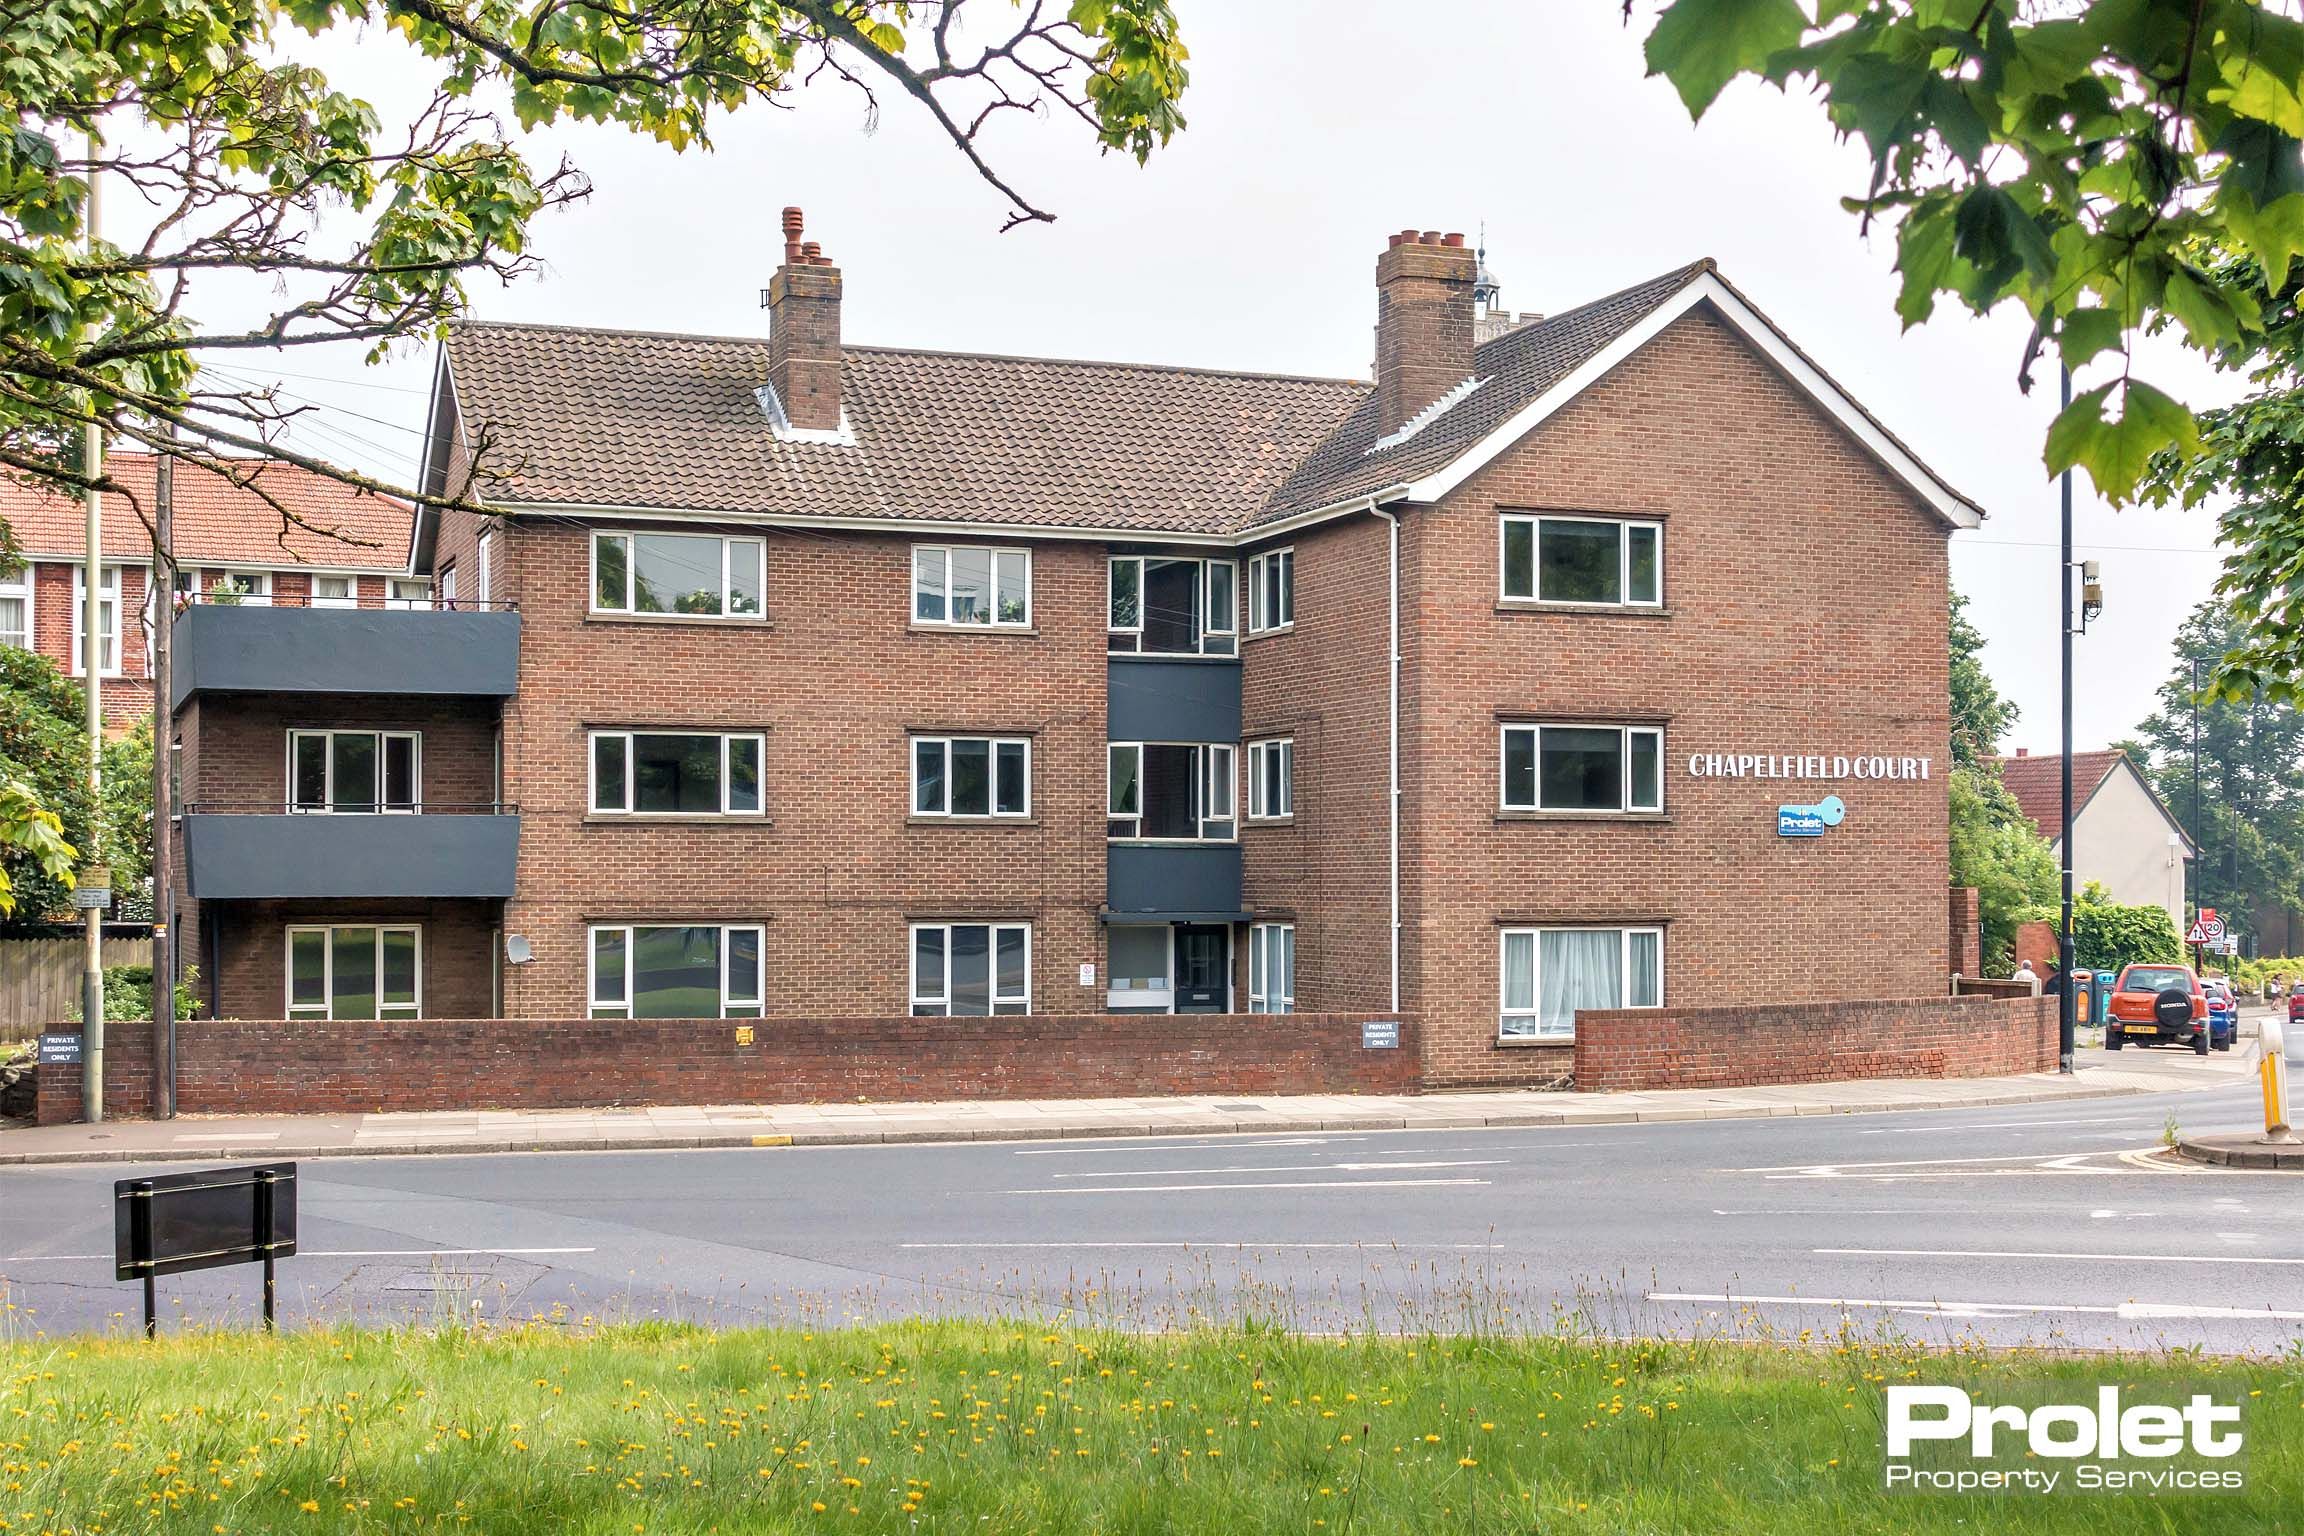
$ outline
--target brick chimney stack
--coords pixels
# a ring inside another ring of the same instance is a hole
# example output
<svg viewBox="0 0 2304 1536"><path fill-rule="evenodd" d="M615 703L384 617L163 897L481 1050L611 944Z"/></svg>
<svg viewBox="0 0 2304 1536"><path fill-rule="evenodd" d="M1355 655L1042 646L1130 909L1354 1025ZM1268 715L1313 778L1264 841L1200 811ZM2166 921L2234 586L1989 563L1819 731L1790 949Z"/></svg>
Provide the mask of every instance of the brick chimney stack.
<svg viewBox="0 0 2304 1536"><path fill-rule="evenodd" d="M1383 433L1391 433L1472 374L1475 333L1474 289L1478 260L1460 233L1406 230L1392 236L1377 265L1378 304L1376 378Z"/></svg>
<svg viewBox="0 0 2304 1536"><path fill-rule="evenodd" d="M772 278L767 301L770 314L769 381L790 425L795 429L833 431L841 425L841 273L814 241L803 241L804 220L801 208L787 207L782 212L784 259Z"/></svg>

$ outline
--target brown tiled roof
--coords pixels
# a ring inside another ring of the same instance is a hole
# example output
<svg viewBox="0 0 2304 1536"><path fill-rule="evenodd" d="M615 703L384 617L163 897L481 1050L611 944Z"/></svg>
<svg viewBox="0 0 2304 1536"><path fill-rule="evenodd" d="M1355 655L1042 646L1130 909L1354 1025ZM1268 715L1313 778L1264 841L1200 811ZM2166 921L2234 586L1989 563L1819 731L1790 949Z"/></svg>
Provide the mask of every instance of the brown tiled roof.
<svg viewBox="0 0 2304 1536"><path fill-rule="evenodd" d="M1255 521L1280 518L1417 479L1442 468L1477 445L1521 409L1623 335L1659 305L1715 266L1706 258L1578 308L1509 331L1476 349L1473 376L1485 381L1403 442L1370 453L1370 446L1385 434L1373 393L1313 451L1276 492Z"/></svg>
<svg viewBox="0 0 2304 1536"><path fill-rule="evenodd" d="M865 347L845 348L841 390L854 445L780 442L756 393L768 378L765 340L472 322L452 328L446 350L467 440L493 439L488 456L508 477L475 488L486 501L1218 533L1252 518L1296 465L1370 392L1364 382Z"/></svg>
<svg viewBox="0 0 2304 1536"><path fill-rule="evenodd" d="M324 568L407 569L414 511L406 502L367 493L294 465L276 461L179 459L173 475L172 524L176 560L187 565L206 563L267 567L310 565ZM73 555L84 548L84 511L78 496L11 474L0 474L0 511L27 556ZM128 497L106 497L103 541L106 554L127 559L149 558L157 457L149 452L127 451L106 456L107 475L128 487ZM308 527L288 522L266 496L291 509Z"/></svg>
<svg viewBox="0 0 2304 1536"><path fill-rule="evenodd" d="M1999 758L2003 781L2014 797L2021 811L2037 824L2041 835L2054 842L2062 836L2061 797L2061 755L2024 755ZM2079 752L2072 755L2073 797L2076 812L2083 807L2125 757L2120 751Z"/></svg>

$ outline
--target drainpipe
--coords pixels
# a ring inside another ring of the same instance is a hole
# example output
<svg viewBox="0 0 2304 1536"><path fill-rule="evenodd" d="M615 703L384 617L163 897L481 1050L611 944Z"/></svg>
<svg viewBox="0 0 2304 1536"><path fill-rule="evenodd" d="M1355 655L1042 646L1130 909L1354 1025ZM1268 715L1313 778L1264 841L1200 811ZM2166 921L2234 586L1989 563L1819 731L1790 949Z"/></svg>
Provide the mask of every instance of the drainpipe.
<svg viewBox="0 0 2304 1536"><path fill-rule="evenodd" d="M1400 680L1401 662L1400 639L1399 517L1385 510L1371 496L1367 509L1387 524L1388 532L1388 721L1389 931L1390 1012L1399 1013L1401 1006L1401 879Z"/></svg>

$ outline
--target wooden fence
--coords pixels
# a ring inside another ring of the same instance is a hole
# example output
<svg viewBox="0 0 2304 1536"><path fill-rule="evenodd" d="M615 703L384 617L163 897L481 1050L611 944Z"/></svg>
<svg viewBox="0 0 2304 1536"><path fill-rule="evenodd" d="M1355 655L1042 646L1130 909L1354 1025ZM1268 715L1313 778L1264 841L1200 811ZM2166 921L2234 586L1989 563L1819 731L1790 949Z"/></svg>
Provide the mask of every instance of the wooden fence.
<svg viewBox="0 0 2304 1536"><path fill-rule="evenodd" d="M45 1025L73 1018L78 1007L85 949L83 937L0 939L0 1045L35 1038ZM106 937L101 944L104 966L150 964L152 949L150 938Z"/></svg>

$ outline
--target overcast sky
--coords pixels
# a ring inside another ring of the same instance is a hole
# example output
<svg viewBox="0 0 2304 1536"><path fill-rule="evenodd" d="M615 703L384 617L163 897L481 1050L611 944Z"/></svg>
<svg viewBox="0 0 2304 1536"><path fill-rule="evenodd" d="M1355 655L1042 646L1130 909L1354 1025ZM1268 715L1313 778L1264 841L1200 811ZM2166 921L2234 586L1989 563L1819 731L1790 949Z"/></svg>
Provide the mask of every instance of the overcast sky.
<svg viewBox="0 0 2304 1536"><path fill-rule="evenodd" d="M1991 643L1985 661L2024 714L2008 745L2053 752L2057 742L2056 494L2039 461L2052 395L2021 396L2013 381L2026 328L2012 312L1980 322L1952 308L1909 336L1897 330L1892 243L1862 240L1837 199L1863 186L1862 155L1835 142L1815 105L1743 83L1694 128L1668 85L1642 78L1639 34L1621 26L1614 0L1470 5L1446 26L1403 27L1401 7L1358 0L1175 0L1193 56L1187 130L1147 168L1099 154L1075 123L1012 118L988 145L1004 173L1060 221L999 234L1004 205L908 104L892 99L870 133L859 98L837 83L812 87L795 111L751 110L720 123L714 151L681 155L615 130L564 130L524 141L536 164L567 151L595 180L591 202L543 220L533 237L550 270L520 285L475 294L482 317L715 333L764 332L758 297L779 255L778 210L793 203L845 274L845 337L854 342L1366 377L1371 353L1374 261L1388 230L1482 228L1509 307L1552 313L1705 255L1991 519L1952 540L1953 579ZM2177 623L2209 592L2218 564L2207 514L2106 509L2081 481L2080 556L2102 560L2108 610L2077 647L2076 742L2086 749L2129 734L2151 707ZM282 387L324 407L298 444L400 476L412 471L430 355L421 349L383 366L303 348L276 360ZM296 48L329 67L338 85L389 106L417 80L382 33ZM2216 385L2182 369L2159 376L2204 398ZM240 306L218 292L203 317L227 324ZM233 369L271 377L264 355L240 356Z"/></svg>

